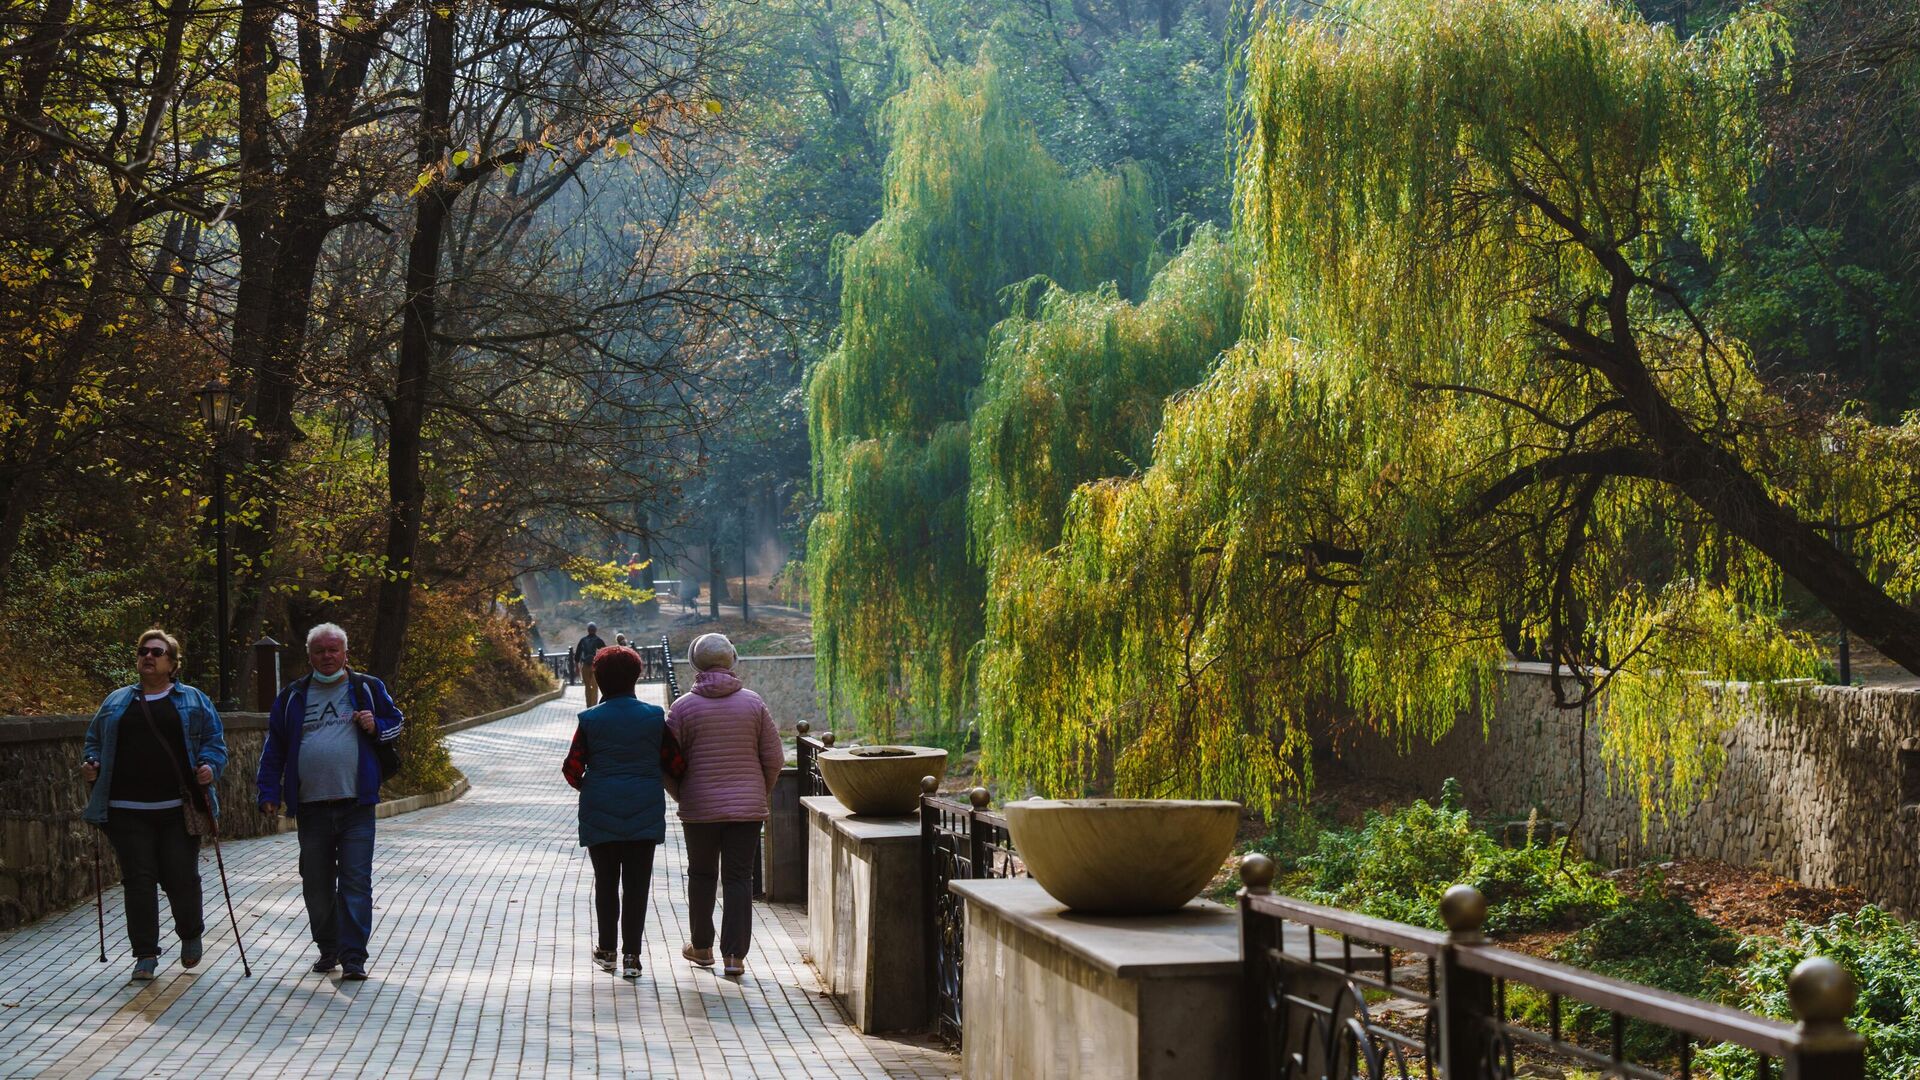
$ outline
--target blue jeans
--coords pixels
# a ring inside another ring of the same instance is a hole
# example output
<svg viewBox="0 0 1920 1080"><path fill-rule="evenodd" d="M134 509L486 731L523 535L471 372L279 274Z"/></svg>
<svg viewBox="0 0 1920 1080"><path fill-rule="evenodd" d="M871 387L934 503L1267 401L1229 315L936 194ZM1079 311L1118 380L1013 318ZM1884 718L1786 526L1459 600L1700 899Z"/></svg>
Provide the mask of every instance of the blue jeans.
<svg viewBox="0 0 1920 1080"><path fill-rule="evenodd" d="M347 966L365 965L372 918L371 875L375 826L375 807L350 800L301 804L296 818L300 851L299 867L313 938L322 955L338 957Z"/></svg>

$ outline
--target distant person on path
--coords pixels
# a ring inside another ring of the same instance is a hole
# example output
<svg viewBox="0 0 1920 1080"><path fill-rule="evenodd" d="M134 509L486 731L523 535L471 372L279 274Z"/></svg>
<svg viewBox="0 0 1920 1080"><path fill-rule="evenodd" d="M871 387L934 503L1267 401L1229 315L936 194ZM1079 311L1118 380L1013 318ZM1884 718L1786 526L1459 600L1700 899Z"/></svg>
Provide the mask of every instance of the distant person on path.
<svg viewBox="0 0 1920 1080"><path fill-rule="evenodd" d="M616 633L616 646L624 648L630 648L631 646L628 637L623 633Z"/></svg>
<svg viewBox="0 0 1920 1080"><path fill-rule="evenodd" d="M719 941L726 976L742 975L751 937L752 867L771 792L784 763L784 748L765 702L733 673L736 651L724 634L708 633L694 640L687 657L697 672L692 690L673 703L666 722L686 759L685 777L667 783L677 802L686 837L688 906L692 941L681 950L686 959L704 968L713 964L715 885L720 883L724 907Z"/></svg>
<svg viewBox="0 0 1920 1080"><path fill-rule="evenodd" d="M596 656L607 644L598 636L596 623L588 622L585 634L574 647L574 658L581 675L587 708L592 708L599 702L600 692L593 666Z"/></svg>
<svg viewBox="0 0 1920 1080"><path fill-rule="evenodd" d="M586 847L593 867L598 936L592 953L595 964L612 973L618 947L621 976L638 979L652 864L657 845L665 839L665 782L686 768L661 708L638 700L634 690L643 666L635 650L617 646L601 649L591 663L607 700L582 712L561 772L568 783L579 791L579 843Z"/></svg>
<svg viewBox="0 0 1920 1080"><path fill-rule="evenodd" d="M179 641L162 629L146 630L135 647L138 683L115 690L101 705L86 732L81 771L92 787L83 818L104 829L116 853L122 873L129 944L135 960L133 980L155 979L160 955L158 889L165 890L181 946L181 966L194 968L202 958L204 922L198 865L199 835L190 827L186 808L189 803L203 813L219 812L213 788L228 758L222 723L212 702L199 690L175 681L180 658Z"/></svg>
<svg viewBox="0 0 1920 1080"><path fill-rule="evenodd" d="M384 777L377 746L399 738L405 720L381 680L348 668L348 637L342 627L325 622L310 629L307 640L310 674L289 684L275 699L257 775L261 810L271 816L285 810L298 824L299 867L312 936L319 953L311 971L323 974L341 966L345 980L365 980L372 918L371 882L376 806Z"/></svg>

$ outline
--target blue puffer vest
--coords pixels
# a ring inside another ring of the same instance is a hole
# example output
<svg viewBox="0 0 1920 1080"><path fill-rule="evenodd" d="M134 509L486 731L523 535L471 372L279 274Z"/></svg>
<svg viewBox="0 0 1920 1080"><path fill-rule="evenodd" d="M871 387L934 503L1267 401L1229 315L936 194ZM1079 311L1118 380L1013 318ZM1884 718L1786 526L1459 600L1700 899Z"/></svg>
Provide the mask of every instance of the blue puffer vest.
<svg viewBox="0 0 1920 1080"><path fill-rule="evenodd" d="M584 846L617 841L663 841L665 837L665 799L660 758L665 726L664 710L631 697L611 698L581 713L578 721L585 743L586 770L581 785L579 807L579 842Z"/></svg>

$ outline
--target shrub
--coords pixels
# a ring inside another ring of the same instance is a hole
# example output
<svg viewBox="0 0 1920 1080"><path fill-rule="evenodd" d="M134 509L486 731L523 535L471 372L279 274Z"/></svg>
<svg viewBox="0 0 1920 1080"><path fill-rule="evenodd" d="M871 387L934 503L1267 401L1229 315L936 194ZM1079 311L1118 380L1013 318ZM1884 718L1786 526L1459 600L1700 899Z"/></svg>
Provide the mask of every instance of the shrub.
<svg viewBox="0 0 1920 1080"><path fill-rule="evenodd" d="M1907 1080L1920 1075L1920 927L1905 923L1870 905L1853 914L1840 914L1817 926L1790 922L1783 939L1748 938L1751 959L1736 973L1735 1005L1781 1019L1792 1019L1787 997L1787 980L1794 966L1811 954L1829 957L1851 971L1861 991L1848 1023L1867 1040L1867 1075L1870 1080ZM1739 1047L1720 1046L1705 1050L1699 1059L1725 1080L1748 1080L1756 1076L1755 1055Z"/></svg>
<svg viewBox="0 0 1920 1080"><path fill-rule="evenodd" d="M1733 985L1733 967L1743 957L1741 942L1725 929L1698 914L1685 897L1669 893L1657 878L1652 878L1637 893L1584 928L1557 949L1555 958L1598 973L1672 992L1713 1000L1725 999ZM1678 1054L1681 1039L1666 1028L1629 1020L1623 1037L1624 1047L1633 1060L1647 1062ZM1612 1013L1571 1003L1564 1016L1571 1031L1582 1039L1603 1043L1612 1040ZM1545 1012L1532 1018L1544 1027Z"/></svg>
<svg viewBox="0 0 1920 1080"><path fill-rule="evenodd" d="M1522 848L1505 849L1471 824L1467 811L1438 808L1420 800L1391 814L1371 814L1358 830L1329 830L1321 835L1315 854L1300 861L1313 875L1307 898L1357 910L1370 915L1439 929L1438 903L1447 888L1460 882L1474 885L1489 901L1488 931L1507 932L1571 925L1594 917L1618 904L1616 889L1583 860L1568 860L1563 868L1560 849L1530 842Z"/></svg>

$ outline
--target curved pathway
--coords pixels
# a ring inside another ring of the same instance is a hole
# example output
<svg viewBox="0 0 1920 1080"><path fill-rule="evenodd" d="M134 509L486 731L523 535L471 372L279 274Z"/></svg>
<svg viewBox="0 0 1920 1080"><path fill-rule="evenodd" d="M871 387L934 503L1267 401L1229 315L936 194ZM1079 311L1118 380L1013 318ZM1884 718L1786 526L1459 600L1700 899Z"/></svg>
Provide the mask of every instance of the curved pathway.
<svg viewBox="0 0 1920 1080"><path fill-rule="evenodd" d="M731 981L683 963L685 852L676 826L656 859L642 978L630 983L595 969L589 958L591 868L575 839L575 794L558 775L581 699L575 687L568 696L526 713L447 737L456 763L472 781L472 791L455 803L380 821L375 860L375 922L369 982L354 984L306 972L312 958L291 833L225 844L226 867L255 975L242 975L210 847L201 860L208 921L207 958L194 973L180 969L164 901L162 977L150 984L130 984L119 889L108 887L108 966L97 962L96 917L90 904L42 920L0 939L0 1077L328 1076L943 1077L958 1073L958 1060L919 1040L892 1041L863 1036L849 1027L804 961L805 912L786 905L756 905L754 948L745 978Z"/></svg>

